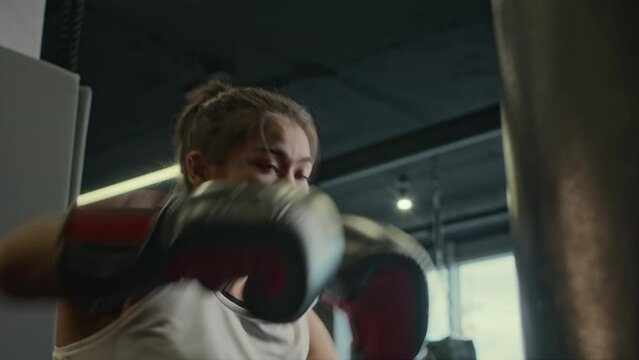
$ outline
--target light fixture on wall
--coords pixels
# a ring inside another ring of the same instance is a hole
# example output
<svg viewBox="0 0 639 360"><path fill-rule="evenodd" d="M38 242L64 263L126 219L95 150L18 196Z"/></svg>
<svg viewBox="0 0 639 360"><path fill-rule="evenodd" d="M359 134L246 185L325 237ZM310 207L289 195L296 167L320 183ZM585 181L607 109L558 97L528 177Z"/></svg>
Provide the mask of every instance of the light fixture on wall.
<svg viewBox="0 0 639 360"><path fill-rule="evenodd" d="M408 190L410 184L408 178L404 175L402 175L398 178L399 194L396 204L397 209L401 211L407 211L411 210L413 206L413 202L407 194Z"/></svg>
<svg viewBox="0 0 639 360"><path fill-rule="evenodd" d="M79 207L85 205L116 196L132 191L140 189L167 181L175 179L180 173L179 165L175 165L162 169L140 176L124 181L96 190L78 196L76 203Z"/></svg>

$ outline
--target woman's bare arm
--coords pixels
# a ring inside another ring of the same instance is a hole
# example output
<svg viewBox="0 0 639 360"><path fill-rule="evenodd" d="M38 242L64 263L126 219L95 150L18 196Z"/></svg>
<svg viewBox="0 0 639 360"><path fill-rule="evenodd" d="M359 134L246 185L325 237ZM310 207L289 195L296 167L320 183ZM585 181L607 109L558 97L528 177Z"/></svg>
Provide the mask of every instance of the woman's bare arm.
<svg viewBox="0 0 639 360"><path fill-rule="evenodd" d="M56 320L56 346L62 346L75 342L92 334L110 323L119 316L121 310L129 299L122 299L122 307L112 304L107 308L94 306L90 303L80 302L65 297L56 274L56 255L58 237L65 218L61 215L49 215L29 221L0 239L0 288L7 294L20 297L59 296Z"/></svg>
<svg viewBox="0 0 639 360"><path fill-rule="evenodd" d="M0 290L3 289L8 294L27 297L34 296L57 296L64 295L56 274L57 246L58 239L66 218L63 214L43 216L29 221L0 239ZM120 195L84 206L83 208L108 209L131 208L150 208L158 206L165 200L167 193L155 190L143 190Z"/></svg>
<svg viewBox="0 0 639 360"><path fill-rule="evenodd" d="M308 360L337 360L337 354L331 336L321 320L313 310L308 311L306 316L309 324L309 332L310 340L309 353L307 357Z"/></svg>
<svg viewBox="0 0 639 360"><path fill-rule="evenodd" d="M31 220L0 239L0 288L7 294L24 297L43 296L60 296L61 292L55 269L56 263L56 242L64 220L62 215L50 215Z"/></svg>

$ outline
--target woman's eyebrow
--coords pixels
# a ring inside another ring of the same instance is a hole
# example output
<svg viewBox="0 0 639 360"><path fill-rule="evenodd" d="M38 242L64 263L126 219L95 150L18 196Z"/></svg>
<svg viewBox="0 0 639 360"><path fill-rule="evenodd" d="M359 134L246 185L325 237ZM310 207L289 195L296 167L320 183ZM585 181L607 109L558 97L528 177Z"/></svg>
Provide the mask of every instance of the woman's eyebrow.
<svg viewBox="0 0 639 360"><path fill-rule="evenodd" d="M279 158L283 158L287 160L290 160L291 158L285 151L279 148L275 147L259 147L254 149L255 151L269 153ZM307 156L308 157L302 157L294 161L298 162L307 162L311 164L313 164L313 160L312 158Z"/></svg>

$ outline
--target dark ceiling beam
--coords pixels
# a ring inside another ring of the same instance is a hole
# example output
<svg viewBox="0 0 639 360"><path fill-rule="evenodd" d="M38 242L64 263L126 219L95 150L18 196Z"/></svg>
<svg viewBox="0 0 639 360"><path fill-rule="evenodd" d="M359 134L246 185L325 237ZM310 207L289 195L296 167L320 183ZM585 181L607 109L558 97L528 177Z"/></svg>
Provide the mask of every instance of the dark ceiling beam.
<svg viewBox="0 0 639 360"><path fill-rule="evenodd" d="M325 189L359 179L370 176L456 149L498 137L501 133L499 111L499 107L495 105L457 118L441 122L394 138L370 145L358 150L322 161L317 182L320 188Z"/></svg>

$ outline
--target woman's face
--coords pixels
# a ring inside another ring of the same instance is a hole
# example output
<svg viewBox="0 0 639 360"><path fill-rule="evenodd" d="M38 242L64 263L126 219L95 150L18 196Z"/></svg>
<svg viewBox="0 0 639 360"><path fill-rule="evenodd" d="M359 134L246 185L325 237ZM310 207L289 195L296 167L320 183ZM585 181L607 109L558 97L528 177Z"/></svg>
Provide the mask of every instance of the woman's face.
<svg viewBox="0 0 639 360"><path fill-rule="evenodd" d="M269 184L280 180L285 181L307 192L309 188L308 179L312 172L314 159L311 158L309 141L305 132L297 125L284 116L277 114L266 114L270 118L265 122L264 137L259 135L253 139L245 146L239 147L230 153L226 163L222 168L210 163L205 164L206 170L202 180L214 179L232 182L257 182Z"/></svg>

